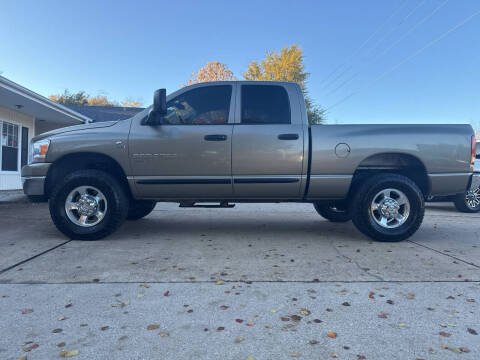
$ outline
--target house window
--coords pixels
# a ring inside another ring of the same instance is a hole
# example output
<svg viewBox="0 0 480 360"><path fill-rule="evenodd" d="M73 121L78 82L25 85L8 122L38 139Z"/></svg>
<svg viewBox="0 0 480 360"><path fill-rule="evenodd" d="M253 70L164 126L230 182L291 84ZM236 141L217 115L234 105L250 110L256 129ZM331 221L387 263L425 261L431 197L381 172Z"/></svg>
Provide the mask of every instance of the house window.
<svg viewBox="0 0 480 360"><path fill-rule="evenodd" d="M9 123L4 121L2 122L1 141L1 171L18 171L19 140L19 126L14 124Z"/></svg>

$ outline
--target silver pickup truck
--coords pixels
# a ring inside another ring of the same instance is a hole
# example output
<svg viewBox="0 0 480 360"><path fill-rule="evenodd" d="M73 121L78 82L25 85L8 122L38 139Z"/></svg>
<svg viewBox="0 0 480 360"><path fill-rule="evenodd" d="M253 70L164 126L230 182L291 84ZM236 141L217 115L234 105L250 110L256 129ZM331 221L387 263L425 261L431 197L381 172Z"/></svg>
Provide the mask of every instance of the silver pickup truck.
<svg viewBox="0 0 480 360"><path fill-rule="evenodd" d="M22 171L24 192L28 195L48 198L51 217L58 229L70 238L88 240L100 239L110 234L127 219L134 220L148 215L159 201L178 202L183 207L203 206L230 207L239 202L311 202L319 214L329 220L340 222L351 220L362 233L378 241L400 241L412 235L421 225L424 215L424 201L425 197L463 193L472 184L475 153L474 129L468 125L309 125L302 90L297 84L285 82L254 82L240 81L202 83L180 89L167 97L165 89L155 91L153 105L129 120L96 123L64 128L42 134L32 140L32 160Z"/></svg>

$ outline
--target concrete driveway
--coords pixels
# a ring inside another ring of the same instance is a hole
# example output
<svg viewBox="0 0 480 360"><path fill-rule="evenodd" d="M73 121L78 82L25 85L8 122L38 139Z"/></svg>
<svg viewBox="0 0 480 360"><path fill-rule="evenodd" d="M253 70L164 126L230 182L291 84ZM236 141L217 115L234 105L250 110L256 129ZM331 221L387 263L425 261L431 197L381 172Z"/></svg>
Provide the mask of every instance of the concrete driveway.
<svg viewBox="0 0 480 360"><path fill-rule="evenodd" d="M180 209L176 204L159 204L153 214L136 222L128 222L110 238L95 242L69 241L52 225L46 204L0 204L0 359L52 359L70 355L76 359L329 359L479 359L480 350L480 214L461 214L448 203L429 204L423 227L408 241L390 244L373 242L359 233L351 223L335 224L323 220L309 204L241 204L232 209Z"/></svg>

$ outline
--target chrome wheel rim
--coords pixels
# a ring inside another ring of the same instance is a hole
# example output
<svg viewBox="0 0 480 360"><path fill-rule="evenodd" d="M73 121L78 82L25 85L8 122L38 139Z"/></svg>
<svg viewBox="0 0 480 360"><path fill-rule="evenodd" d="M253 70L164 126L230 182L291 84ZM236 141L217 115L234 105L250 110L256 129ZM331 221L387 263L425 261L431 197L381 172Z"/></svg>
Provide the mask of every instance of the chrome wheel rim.
<svg viewBox="0 0 480 360"><path fill-rule="evenodd" d="M478 208L480 205L480 188L475 188L477 189L467 191L465 196L465 200L466 204L469 208L474 209Z"/></svg>
<svg viewBox="0 0 480 360"><path fill-rule="evenodd" d="M374 197L370 206L370 215L377 224L384 228L393 229L391 228L396 228L404 224L408 219L410 212L410 203L406 195L400 190L392 188L388 188L380 191Z"/></svg>
<svg viewBox="0 0 480 360"><path fill-rule="evenodd" d="M102 221L107 211L107 201L103 193L97 188L90 186L79 186L70 192L65 201L65 210L68 217L74 224L83 227L90 227L96 225Z"/></svg>

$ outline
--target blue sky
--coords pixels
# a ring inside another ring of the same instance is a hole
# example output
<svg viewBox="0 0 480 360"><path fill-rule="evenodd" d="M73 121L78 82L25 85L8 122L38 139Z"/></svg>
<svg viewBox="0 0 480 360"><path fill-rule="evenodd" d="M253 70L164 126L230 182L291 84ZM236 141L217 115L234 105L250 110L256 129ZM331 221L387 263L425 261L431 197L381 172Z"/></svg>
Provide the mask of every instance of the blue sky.
<svg viewBox="0 0 480 360"><path fill-rule="evenodd" d="M68 89L74 91L83 90L92 95L100 93L118 101L130 96L149 105L154 89L165 86L170 93L186 81L191 73L209 61L217 60L225 63L239 78L251 60L261 59L266 51L278 49L297 42L304 50L306 69L311 73L308 86L312 99L328 110L328 123L469 123L480 129L480 14L398 67L394 67L435 39L480 10L480 0L426 0L248 1L47 1L2 0L0 28L0 70L4 76L45 96ZM343 67L332 76L328 77L342 63Z"/></svg>

